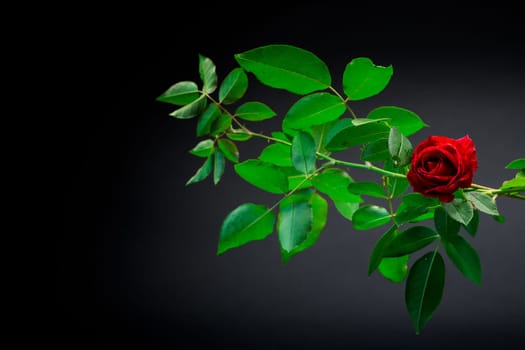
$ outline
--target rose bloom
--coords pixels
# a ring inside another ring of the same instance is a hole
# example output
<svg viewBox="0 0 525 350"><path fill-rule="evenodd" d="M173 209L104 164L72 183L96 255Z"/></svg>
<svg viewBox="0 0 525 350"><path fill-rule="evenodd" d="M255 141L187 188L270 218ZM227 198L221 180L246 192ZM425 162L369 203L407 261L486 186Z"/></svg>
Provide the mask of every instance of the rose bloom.
<svg viewBox="0 0 525 350"><path fill-rule="evenodd" d="M460 188L467 188L471 186L473 180L473 176L478 167L475 145L470 137L467 135L458 139L454 139L442 136L431 136L419 144L414 150L411 162L411 167L407 174L407 178L414 191L421 193L426 196L436 198L443 202L451 202L454 198L453 193Z"/></svg>

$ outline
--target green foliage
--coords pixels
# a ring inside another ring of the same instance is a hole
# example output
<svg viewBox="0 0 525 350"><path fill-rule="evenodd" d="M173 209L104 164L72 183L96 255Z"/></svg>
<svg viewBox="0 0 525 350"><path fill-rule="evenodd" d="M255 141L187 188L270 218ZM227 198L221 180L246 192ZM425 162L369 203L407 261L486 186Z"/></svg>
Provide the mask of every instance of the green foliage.
<svg viewBox="0 0 525 350"><path fill-rule="evenodd" d="M429 227L425 226L414 226L398 233L388 244L383 251L383 257L397 257L407 255L416 252L432 243L438 239L439 235Z"/></svg>
<svg viewBox="0 0 525 350"><path fill-rule="evenodd" d="M352 124L344 128L332 137L326 147L327 150L335 152L345 150L351 147L362 145L366 143L377 141L389 137L390 129L385 123L371 123L369 124L364 124L356 126Z"/></svg>
<svg viewBox="0 0 525 350"><path fill-rule="evenodd" d="M262 83L270 87L287 90L293 93L300 94L307 94L315 91L327 89L331 85L332 79L327 65L318 57L311 52L291 45L267 45L243 52L235 54L234 57L240 66L248 72L250 72Z"/></svg>
<svg viewBox="0 0 525 350"><path fill-rule="evenodd" d="M411 267L407 278L405 292L405 302L416 333L418 335L431 318L441 302L445 281L445 266L442 256L436 251L427 253L416 261Z"/></svg>
<svg viewBox="0 0 525 350"><path fill-rule="evenodd" d="M220 108L215 104L210 104L202 113L198 118L196 130L197 137L201 137L203 136L210 135L215 122L220 118L222 114Z"/></svg>
<svg viewBox="0 0 525 350"><path fill-rule="evenodd" d="M518 158L520 159L516 159L508 163L505 167L505 169L525 169L525 158Z"/></svg>
<svg viewBox="0 0 525 350"><path fill-rule="evenodd" d="M293 139L291 147L291 155L292 163L296 170L302 173L307 174L313 173L316 167L316 147L315 142L313 138L309 133L303 132L299 132Z"/></svg>
<svg viewBox="0 0 525 350"><path fill-rule="evenodd" d="M199 54L199 73L201 80L203 84L203 88L202 89L205 94L211 94L216 90L217 86L218 78L216 72L216 67L213 61L209 58Z"/></svg>
<svg viewBox="0 0 525 350"><path fill-rule="evenodd" d="M287 128L301 130L311 126L323 124L337 119L342 116L346 109L344 102L339 98L332 94L324 92L314 93L303 97L293 104L285 116L283 122Z"/></svg>
<svg viewBox="0 0 525 350"><path fill-rule="evenodd" d="M455 235L450 237L444 241L444 246L447 254L453 263L465 277L477 284L481 284L481 276L482 276L480 259L476 251L465 238L459 235Z"/></svg>
<svg viewBox="0 0 525 350"><path fill-rule="evenodd" d="M494 196L491 196L485 193L477 192L465 192L465 196L468 201L473 205L473 207L484 213L495 216L498 216L499 214Z"/></svg>
<svg viewBox="0 0 525 350"><path fill-rule="evenodd" d="M260 121L272 118L277 115L270 107L265 104L261 102L255 101L250 101L246 102L237 108L235 112L235 116L241 119L249 121Z"/></svg>
<svg viewBox="0 0 525 350"><path fill-rule="evenodd" d="M204 95L201 95L195 100L177 109L170 113L170 116L180 119L190 119L199 116L206 107L207 106L207 102Z"/></svg>
<svg viewBox="0 0 525 350"><path fill-rule="evenodd" d="M274 231L275 215L270 209L263 205L259 205L251 203L245 203L236 208L231 212L227 216L223 222L220 232L217 254L220 255L230 249L238 247L253 241L264 239Z"/></svg>
<svg viewBox="0 0 525 350"><path fill-rule="evenodd" d="M306 189L297 192L291 196L281 201L280 206L277 227L282 256L282 261L285 263L289 261L291 257L309 248L316 242L326 223L327 219L328 206L326 200L312 190Z"/></svg>
<svg viewBox="0 0 525 350"><path fill-rule="evenodd" d="M288 179L286 173L278 167L270 163L254 159L250 159L234 165L235 172L246 181L256 187L265 191L278 194L283 194L288 192Z"/></svg>
<svg viewBox="0 0 525 350"><path fill-rule="evenodd" d="M366 204L357 209L353 215L352 220L353 225L356 230L367 230L381 226L387 224L391 219L390 214L386 208L376 205Z"/></svg>
<svg viewBox="0 0 525 350"><path fill-rule="evenodd" d="M384 233L376 243L374 247L370 256L368 268L368 274L369 276L377 269L381 262L384 256L384 250L388 247L390 243L397 234L397 225L392 225L389 230Z"/></svg>
<svg viewBox="0 0 525 350"><path fill-rule="evenodd" d="M394 257L387 257L382 259L378 267L378 269L383 277L395 283L400 283L404 281L408 274L408 268L409 254L404 256Z"/></svg>
<svg viewBox="0 0 525 350"><path fill-rule="evenodd" d="M211 173L213 169L213 157L211 154L205 161L202 165L195 173L186 183L186 185L188 185L196 183L205 180Z"/></svg>
<svg viewBox="0 0 525 350"><path fill-rule="evenodd" d="M389 125L396 128L405 136L410 136L421 130L424 127L429 127L416 113L405 108L394 106L382 106L376 108L369 112L367 116L368 119L381 120L387 120Z"/></svg>
<svg viewBox="0 0 525 350"><path fill-rule="evenodd" d="M330 167L325 169L311 180L314 187L319 191L329 196L334 201L341 201L349 203L360 203L364 200L358 195L349 191L349 186L353 181L350 175L343 169Z"/></svg>
<svg viewBox="0 0 525 350"><path fill-rule="evenodd" d="M365 99L378 94L387 86L393 73L393 67L391 66L385 67L374 64L371 59L364 57L359 57L351 60L347 65L343 74L343 89L349 100L353 101Z"/></svg>
<svg viewBox="0 0 525 350"><path fill-rule="evenodd" d="M450 216L447 213L444 209L440 207L441 208L436 208L434 215L434 224L436 229L440 236L441 236L445 239L450 239L455 236L460 232L461 224Z"/></svg>
<svg viewBox="0 0 525 350"><path fill-rule="evenodd" d="M291 154L291 146L285 144L279 143L275 143L267 146L263 149L258 157L259 160L263 161L282 167L291 167L293 166Z"/></svg>
<svg viewBox="0 0 525 350"><path fill-rule="evenodd" d="M415 192L403 195L401 199L401 203L398 207L394 220L398 226L411 222L414 222L418 218L423 215L427 213L434 207L438 204L437 200L432 198L426 197L419 193Z"/></svg>
<svg viewBox="0 0 525 350"><path fill-rule="evenodd" d="M378 95L388 86L393 75L393 67L376 65L369 57L350 58L341 77L342 91L336 91L327 64L312 52L292 45L277 44L263 46L235 54L233 60L238 64L219 81L214 62L203 54L198 56L199 83L186 80L173 84L155 99L177 107L169 115L179 119L196 118L196 143L188 152L204 161L185 184L190 185L212 177L214 185L218 185L229 164L240 179L258 189L280 196L271 204L242 203L226 216L220 229L217 255L254 241L264 239L273 232L277 234L282 262L287 264L296 255L313 248L327 224L330 205L358 231L388 228L377 240L370 254L367 271L369 276L376 272L388 281L399 284L405 282L405 303L415 331L418 335L432 317L441 302L445 281L445 264L438 249L443 246L449 259L462 275L476 284L481 284L481 261L475 249L461 234L467 233L473 239L478 232L481 212L502 223L505 219L498 209L496 201L502 196L523 200L525 189L525 157L508 162L505 169L518 170L515 175L494 188L473 184L468 188L460 188L454 194L454 200L446 203L412 190L407 175L411 166L413 147L409 137L429 126L415 113L405 108L391 105L375 107L364 118L353 111L354 103ZM278 113L264 101L244 101L251 79L255 79L264 86L290 93L291 98L280 121L280 131L262 125L266 120L278 117ZM240 161L240 145L255 139L264 140L257 156ZM258 131L251 131L246 123L255 124ZM377 176L367 176L357 171L367 172Z"/></svg>
<svg viewBox="0 0 525 350"><path fill-rule="evenodd" d="M164 93L157 97L157 101L169 103L182 106L190 103L196 100L199 96L199 92L198 87L196 83L191 81L182 81L173 85L169 88Z"/></svg>
<svg viewBox="0 0 525 350"><path fill-rule="evenodd" d="M221 84L219 90L219 102L225 104L231 104L237 101L243 97L246 92L248 88L248 78L246 72L241 68L237 67L232 70L225 78Z"/></svg>
<svg viewBox="0 0 525 350"><path fill-rule="evenodd" d="M391 158L395 167L401 167L409 164L411 160L412 154L412 146L410 142L407 137L402 134L396 127L391 127L389 134L388 141L388 147Z"/></svg>
<svg viewBox="0 0 525 350"><path fill-rule="evenodd" d="M449 215L455 220L463 224L464 225L468 225L472 218L474 214L474 209L471 202L470 202L465 199L459 198L455 198L452 202L448 203L442 203L442 206L447 213Z"/></svg>

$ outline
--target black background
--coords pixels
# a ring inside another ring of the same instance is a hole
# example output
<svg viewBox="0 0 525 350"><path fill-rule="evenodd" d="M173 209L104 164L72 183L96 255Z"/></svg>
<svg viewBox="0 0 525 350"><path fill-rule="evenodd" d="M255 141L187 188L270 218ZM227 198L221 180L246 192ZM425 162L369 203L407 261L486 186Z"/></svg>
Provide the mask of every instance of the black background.
<svg viewBox="0 0 525 350"><path fill-rule="evenodd" d="M219 80L236 65L232 54L267 44L287 43L311 50L329 65L336 88L345 65L353 57L365 56L382 65L394 65L394 75L389 86L379 95L353 106L360 116L380 105L397 105L411 109L430 125L410 139L415 144L431 134L458 137L469 134L477 145L480 166L474 182L495 187L514 174L503 168L510 160L524 156L523 113L525 109L523 15L512 5L458 7L440 2L425 2L420 5L374 4L366 7L336 2L267 2L238 4L127 5L120 8L90 5L68 10L55 34L62 39L62 54L54 60L66 79L61 94L64 117L57 121L56 151L61 169L56 178L63 190L63 229L56 243L56 321L50 334L56 347L72 349L78 347L152 349L192 349L200 346L256 348L439 348L457 345L467 348L488 345L522 348L524 340L524 259L523 203L501 197L498 208L508 221L502 224L482 215L478 236L471 241L481 255L484 283L479 287L464 278L448 261L445 290L441 305L421 335L415 336L403 302L404 286L391 283L378 276L366 277L369 253L382 230L358 232L330 206L327 227L314 247L282 266L275 235L231 251L219 257L215 255L219 229L224 217L240 203L251 202L272 205L278 198L243 183L228 164L223 180L215 187L210 180L186 187L185 182L203 162L187 152L195 143L195 120L176 120L168 115L174 107L154 100L175 81L198 80L198 53L209 57L216 63ZM247 98L266 102L282 115L297 96L269 90L251 79ZM259 142L240 143L241 159L248 159L262 149ZM259 126L264 133L278 128L279 119Z"/></svg>

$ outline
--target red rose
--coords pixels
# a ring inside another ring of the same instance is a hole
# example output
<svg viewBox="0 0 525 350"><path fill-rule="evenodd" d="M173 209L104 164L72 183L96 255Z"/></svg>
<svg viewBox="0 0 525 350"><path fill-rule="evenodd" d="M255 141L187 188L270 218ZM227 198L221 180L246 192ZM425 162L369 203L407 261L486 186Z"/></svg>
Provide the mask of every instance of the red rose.
<svg viewBox="0 0 525 350"><path fill-rule="evenodd" d="M471 186L474 173L477 169L478 165L475 146L471 138L467 135L461 138L456 139L440 136L431 136L427 139L421 142L415 149L412 156L411 167L407 174L407 178L414 190L426 196L437 198L443 202L451 202L454 198L453 193L459 188L466 188Z"/></svg>

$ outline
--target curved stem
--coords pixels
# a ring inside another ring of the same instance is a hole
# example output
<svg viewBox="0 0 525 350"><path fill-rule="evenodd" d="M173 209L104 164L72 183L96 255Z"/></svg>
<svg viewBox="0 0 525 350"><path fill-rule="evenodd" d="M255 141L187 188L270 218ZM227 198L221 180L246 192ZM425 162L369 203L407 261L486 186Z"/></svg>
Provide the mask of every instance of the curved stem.
<svg viewBox="0 0 525 350"><path fill-rule="evenodd" d="M399 173L392 172L375 166L368 162L363 163L358 163L350 162L339 160L327 155L318 153L318 156L329 161L334 164L340 165L352 168L368 170L373 171L377 173L391 177L400 178L406 178L406 175Z"/></svg>
<svg viewBox="0 0 525 350"><path fill-rule="evenodd" d="M350 114L351 114L352 118L357 119L358 117L350 107L347 102L348 102L348 99L345 99L336 89L331 86L328 88L338 97L342 100Z"/></svg>

